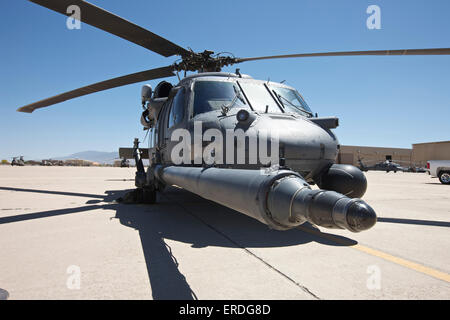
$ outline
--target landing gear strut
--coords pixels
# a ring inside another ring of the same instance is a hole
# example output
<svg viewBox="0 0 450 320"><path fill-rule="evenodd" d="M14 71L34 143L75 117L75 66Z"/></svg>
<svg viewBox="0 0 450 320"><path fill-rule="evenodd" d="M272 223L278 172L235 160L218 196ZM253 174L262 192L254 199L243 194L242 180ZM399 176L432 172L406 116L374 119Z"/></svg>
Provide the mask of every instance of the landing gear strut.
<svg viewBox="0 0 450 320"><path fill-rule="evenodd" d="M144 166L141 155L141 152L139 148L139 141L136 137L134 141L133 152L133 156L135 160L137 169L135 177L135 185L137 188L134 195L135 200L137 203L141 203L152 204L156 202L156 191L154 187L147 184L147 175L145 171Z"/></svg>

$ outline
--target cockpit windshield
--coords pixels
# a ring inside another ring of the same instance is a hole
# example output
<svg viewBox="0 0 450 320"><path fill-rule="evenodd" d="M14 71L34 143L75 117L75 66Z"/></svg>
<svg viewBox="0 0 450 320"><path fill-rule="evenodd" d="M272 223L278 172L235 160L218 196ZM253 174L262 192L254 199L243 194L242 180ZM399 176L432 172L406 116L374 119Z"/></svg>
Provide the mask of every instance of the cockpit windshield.
<svg viewBox="0 0 450 320"><path fill-rule="evenodd" d="M310 109L299 93L294 89L261 82L245 81L231 82L233 81L196 81L194 87L193 116L203 113L215 110L222 110L226 113L230 109L235 107L242 108L251 108L256 111L263 113L294 113L309 117L313 115Z"/></svg>
<svg viewBox="0 0 450 320"><path fill-rule="evenodd" d="M194 85L194 116L203 113L215 110L220 110L224 108L241 107L247 105L241 93L239 87L234 82L216 81L197 81Z"/></svg>
<svg viewBox="0 0 450 320"><path fill-rule="evenodd" d="M296 90L291 89L283 87L276 86L269 84L269 87L278 98L287 112L291 112L298 113L309 116L312 116L312 112L304 100Z"/></svg>
<svg viewBox="0 0 450 320"><path fill-rule="evenodd" d="M271 113L282 113L282 111L277 104L263 83L245 82L239 82L239 83L243 90L246 96L249 100L251 105L254 110L264 113L266 112Z"/></svg>

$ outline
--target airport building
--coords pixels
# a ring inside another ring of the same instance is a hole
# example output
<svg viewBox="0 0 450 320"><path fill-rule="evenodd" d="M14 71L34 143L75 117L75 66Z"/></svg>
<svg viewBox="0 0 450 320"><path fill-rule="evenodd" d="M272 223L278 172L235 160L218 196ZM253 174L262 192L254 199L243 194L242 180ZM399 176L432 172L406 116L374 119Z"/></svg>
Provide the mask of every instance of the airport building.
<svg viewBox="0 0 450 320"><path fill-rule="evenodd" d="M450 141L442 141L440 142L418 143L412 145L412 148L396 148L380 147L358 146L341 146L337 159L337 163L358 165L358 159L361 159L365 164L370 165L387 160L391 160L403 166L412 166L425 167L427 160L450 160Z"/></svg>

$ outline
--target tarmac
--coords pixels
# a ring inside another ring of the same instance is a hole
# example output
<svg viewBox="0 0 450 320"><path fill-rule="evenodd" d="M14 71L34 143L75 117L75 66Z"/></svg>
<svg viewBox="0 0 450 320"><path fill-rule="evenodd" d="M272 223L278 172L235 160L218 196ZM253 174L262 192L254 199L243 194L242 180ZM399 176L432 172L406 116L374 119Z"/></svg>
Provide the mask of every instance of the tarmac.
<svg viewBox="0 0 450 320"><path fill-rule="evenodd" d="M22 167L0 166L0 299L283 299L450 299L450 187L423 173L403 173L367 172L368 190L364 198L377 212L378 222L372 229L360 233L303 225L290 231L276 231L242 214L201 198L174 186L158 196L158 204L152 205L115 203L115 200L134 188L134 168L64 167Z"/></svg>

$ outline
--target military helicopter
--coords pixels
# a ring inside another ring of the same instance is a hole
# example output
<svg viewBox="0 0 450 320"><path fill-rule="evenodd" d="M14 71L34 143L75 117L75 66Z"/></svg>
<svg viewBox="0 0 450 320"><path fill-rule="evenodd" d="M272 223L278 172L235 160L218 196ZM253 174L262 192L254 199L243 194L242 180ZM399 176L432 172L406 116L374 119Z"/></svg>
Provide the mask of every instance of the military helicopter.
<svg viewBox="0 0 450 320"><path fill-rule="evenodd" d="M11 163L11 166L24 166L25 164L23 157L24 156L19 156L21 157L13 157L13 159Z"/></svg>
<svg viewBox="0 0 450 320"><path fill-rule="evenodd" d="M358 158L359 168L363 171L386 171L388 174L391 170L395 173L398 171L404 172L408 172L409 168L403 167L401 165L390 160L381 161L376 163L373 165L368 165L364 164L361 158Z"/></svg>
<svg viewBox="0 0 450 320"><path fill-rule="evenodd" d="M39 165L44 166L64 166L64 161L60 160L44 159L42 159Z"/></svg>
<svg viewBox="0 0 450 320"><path fill-rule="evenodd" d="M130 167L130 162L126 157L123 157L119 158L114 158L106 160L108 161L113 161L113 166L124 167Z"/></svg>
<svg viewBox="0 0 450 320"><path fill-rule="evenodd" d="M42 160L40 164L42 166L53 166L53 164L52 160Z"/></svg>
<svg viewBox="0 0 450 320"><path fill-rule="evenodd" d="M176 185L196 194L250 216L276 230L290 229L306 222L322 227L346 229L355 232L370 229L376 222L376 214L368 204L360 199L366 191L367 181L361 170L353 166L334 164L340 145L332 130L340 124L336 117L320 118L314 115L299 92L294 88L281 83L258 80L241 73L239 69L232 73L221 72L222 68L240 63L267 59L375 55L449 55L450 48L309 53L243 58L219 54L206 50L200 53L185 49L147 30L87 2L78 0L30 0L35 3L65 15L70 5L77 5L82 13L80 20L166 57L177 55L182 59L170 65L114 78L67 92L21 107L18 111L30 113L37 109L96 92L144 81L172 77L184 71L184 77L175 85L163 80L153 89L148 85L144 85L141 92L143 112L140 120L145 129L150 131L149 148L140 148L138 138L134 142L133 148L123 148L119 150L120 157L135 158L137 169L135 180L136 190L129 196L135 200L148 203L156 202L156 192L162 192L165 186ZM270 161L262 158L259 151L270 146ZM142 159L150 159L150 164L146 171ZM232 137L222 144L220 135ZM310 184L317 184L320 189L312 190ZM274 138L265 134L267 130L274 133ZM199 72L187 77L187 72ZM237 154L243 150L244 156Z"/></svg>
<svg viewBox="0 0 450 320"><path fill-rule="evenodd" d="M124 157L121 161L120 166L121 167L130 167L130 163L128 159Z"/></svg>

